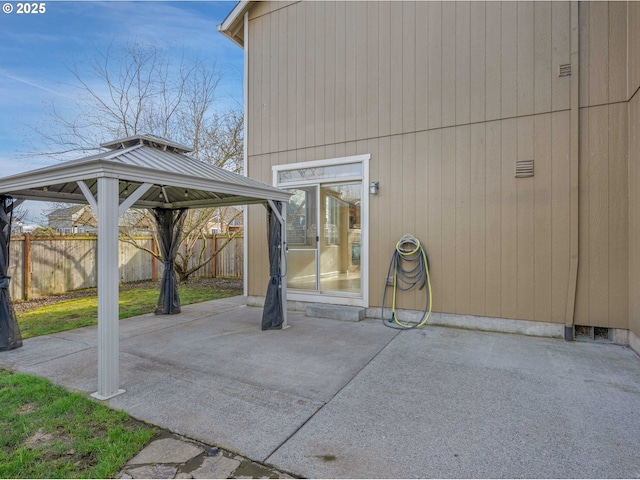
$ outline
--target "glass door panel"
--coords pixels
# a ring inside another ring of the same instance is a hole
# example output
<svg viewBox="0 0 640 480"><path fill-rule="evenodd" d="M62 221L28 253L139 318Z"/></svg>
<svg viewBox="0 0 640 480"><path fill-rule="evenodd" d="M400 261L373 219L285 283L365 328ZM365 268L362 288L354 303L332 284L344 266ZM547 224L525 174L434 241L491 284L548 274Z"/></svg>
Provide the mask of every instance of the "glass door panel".
<svg viewBox="0 0 640 480"><path fill-rule="evenodd" d="M287 207L287 243L289 248L287 258L287 287L294 289L317 291L318 287L317 279L318 275L317 206L318 186L306 186L287 190L294 194L290 197Z"/></svg>
<svg viewBox="0 0 640 480"><path fill-rule="evenodd" d="M357 183L323 184L320 188L320 217L321 221L319 254L320 292L337 292L357 295L361 294L360 248L361 242L361 220L362 182Z"/></svg>

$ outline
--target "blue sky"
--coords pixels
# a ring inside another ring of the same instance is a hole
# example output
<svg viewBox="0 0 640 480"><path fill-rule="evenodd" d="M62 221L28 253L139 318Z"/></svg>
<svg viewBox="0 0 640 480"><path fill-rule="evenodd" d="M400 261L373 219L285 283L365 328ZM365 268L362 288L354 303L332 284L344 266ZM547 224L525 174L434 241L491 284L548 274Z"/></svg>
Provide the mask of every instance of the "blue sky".
<svg viewBox="0 0 640 480"><path fill-rule="evenodd" d="M41 14L17 14L17 2L0 0L4 7L8 2L13 8L12 13L0 13L0 175L6 176L57 163L48 157L24 156L29 152L42 150L38 144L39 138L34 132L34 128L47 129L47 104L54 102L57 107L69 106L77 90L72 86L74 79L66 66L74 62L81 65L95 57L97 52L105 52L109 45L134 41L158 47L177 59L182 56L215 62L217 70L223 77L216 93L221 105L242 104L243 53L240 48L217 31L217 27L234 7L235 2L186 1L45 1L46 12ZM27 206L32 218L39 219L40 205L27 201Z"/></svg>

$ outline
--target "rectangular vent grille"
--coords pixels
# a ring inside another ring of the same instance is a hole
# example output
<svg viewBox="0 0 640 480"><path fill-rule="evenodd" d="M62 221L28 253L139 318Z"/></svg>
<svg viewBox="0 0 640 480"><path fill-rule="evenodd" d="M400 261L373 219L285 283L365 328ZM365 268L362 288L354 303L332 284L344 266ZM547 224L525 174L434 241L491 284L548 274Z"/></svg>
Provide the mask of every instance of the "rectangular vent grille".
<svg viewBox="0 0 640 480"><path fill-rule="evenodd" d="M571 74L571 64L562 64L564 65L559 65L558 74L559 77L568 76L572 75Z"/></svg>
<svg viewBox="0 0 640 480"><path fill-rule="evenodd" d="M534 176L534 159L530 160L526 160L516 161L515 177L518 178L530 177Z"/></svg>

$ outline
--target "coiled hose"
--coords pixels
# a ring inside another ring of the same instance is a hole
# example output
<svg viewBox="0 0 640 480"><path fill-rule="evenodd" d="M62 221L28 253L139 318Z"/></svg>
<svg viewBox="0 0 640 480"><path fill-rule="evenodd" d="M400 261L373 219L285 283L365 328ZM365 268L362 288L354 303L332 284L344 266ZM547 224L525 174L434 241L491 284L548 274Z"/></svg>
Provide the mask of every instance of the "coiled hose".
<svg viewBox="0 0 640 480"><path fill-rule="evenodd" d="M382 321L385 326L396 329L410 329L420 327L427 323L431 313L432 293L429 270L429 261L426 252L416 237L405 233L397 243L390 263L382 301ZM425 289L426 297L426 304L423 316L420 322L413 324L402 323L396 316L396 297L397 291L407 291L417 286L420 290ZM393 292L391 318L385 319L384 313L387 288L393 286Z"/></svg>

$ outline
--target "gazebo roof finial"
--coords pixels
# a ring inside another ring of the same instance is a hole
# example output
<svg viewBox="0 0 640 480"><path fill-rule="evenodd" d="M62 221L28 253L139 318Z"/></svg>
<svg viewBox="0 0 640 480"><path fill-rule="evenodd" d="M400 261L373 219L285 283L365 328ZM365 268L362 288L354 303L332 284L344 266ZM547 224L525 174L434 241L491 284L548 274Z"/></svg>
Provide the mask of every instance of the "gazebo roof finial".
<svg viewBox="0 0 640 480"><path fill-rule="evenodd" d="M193 151L193 149L168 140L162 137L146 133L148 134L138 134L128 137L101 144L100 147L107 148L115 150L128 148L137 145L145 145L153 148L157 148L164 151L169 151L180 154L185 154Z"/></svg>

